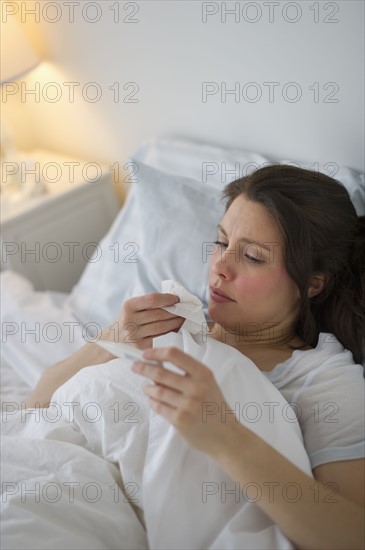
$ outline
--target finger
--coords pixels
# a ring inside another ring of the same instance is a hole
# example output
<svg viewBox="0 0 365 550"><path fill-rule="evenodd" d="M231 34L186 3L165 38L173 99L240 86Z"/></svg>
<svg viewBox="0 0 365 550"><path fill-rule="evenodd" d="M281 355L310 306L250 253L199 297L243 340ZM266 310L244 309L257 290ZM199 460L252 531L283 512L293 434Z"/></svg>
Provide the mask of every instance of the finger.
<svg viewBox="0 0 365 550"><path fill-rule="evenodd" d="M174 294L168 293L151 293L144 295L131 298L124 303L125 308L135 312L153 308L173 306L180 301L179 297Z"/></svg>
<svg viewBox="0 0 365 550"><path fill-rule="evenodd" d="M141 326L154 322L178 318L182 319L182 317L178 316L174 313L169 312L161 308L153 308L136 312L133 316L133 321L134 321Z"/></svg>
<svg viewBox="0 0 365 550"><path fill-rule="evenodd" d="M143 392L149 397L164 404L169 406L175 410L183 404L184 400L183 395L180 393L167 387L158 384L156 385L149 385L143 387Z"/></svg>
<svg viewBox="0 0 365 550"><path fill-rule="evenodd" d="M181 350L175 347L159 347L157 348L151 348L143 351L143 357L146 359L151 359L159 361L168 361L185 371L187 375L197 377L214 376L210 369Z"/></svg>
<svg viewBox="0 0 365 550"><path fill-rule="evenodd" d="M158 414L162 416L168 421L172 424L174 424L174 420L176 412L176 410L172 407L171 406L154 399L155 398L151 397L149 399L149 403L152 409Z"/></svg>
<svg viewBox="0 0 365 550"><path fill-rule="evenodd" d="M139 340L145 338L152 337L152 338L166 334L176 329L180 328L184 321L179 317L174 317L174 318L162 321L151 323L145 325L139 326L135 335Z"/></svg>
<svg viewBox="0 0 365 550"><path fill-rule="evenodd" d="M150 365L140 361L135 361L131 368L133 371L154 381L155 383L171 389L181 394L185 393L189 395L191 388L191 381L187 379L185 375L174 373L162 366L158 366Z"/></svg>

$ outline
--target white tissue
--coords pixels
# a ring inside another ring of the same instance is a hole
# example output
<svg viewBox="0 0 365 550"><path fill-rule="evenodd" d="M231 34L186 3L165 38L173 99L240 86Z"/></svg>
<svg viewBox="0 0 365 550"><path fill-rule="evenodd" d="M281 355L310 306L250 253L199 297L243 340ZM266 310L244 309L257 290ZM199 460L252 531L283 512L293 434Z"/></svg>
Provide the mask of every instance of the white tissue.
<svg viewBox="0 0 365 550"><path fill-rule="evenodd" d="M161 308L167 311L185 318L186 319L181 328L186 330L194 335L202 331L208 331L206 320L203 311L203 303L195 296L188 291L179 283L173 280L164 280L162 283L162 293L171 293L176 295L180 298L180 302L175 305Z"/></svg>

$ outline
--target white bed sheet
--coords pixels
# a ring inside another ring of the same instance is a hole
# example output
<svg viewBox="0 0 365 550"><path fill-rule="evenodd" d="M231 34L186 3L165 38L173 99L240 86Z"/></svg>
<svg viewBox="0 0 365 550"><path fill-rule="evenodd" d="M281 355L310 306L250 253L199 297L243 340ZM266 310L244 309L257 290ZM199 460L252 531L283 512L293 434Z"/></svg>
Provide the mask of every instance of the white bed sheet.
<svg viewBox="0 0 365 550"><path fill-rule="evenodd" d="M54 548L167 549L240 549L244 548L293 549L292 545L282 532L261 510L257 504L244 497L244 487L239 492L242 498L228 497L223 499L220 491L223 486L231 488L233 481L209 456L191 447L170 423L151 409L142 388L149 381L130 370L131 360L116 359L105 364L85 368L57 390L51 399L54 405L44 413L37 411L8 412L3 426L5 449L2 475L8 489L3 495L2 540L5 548ZM227 402L239 420L310 476L311 470L298 422L281 413L287 405L283 397L250 360L233 348L209 338L203 344L183 329L180 334L170 333L154 340L154 346L178 346L210 367ZM119 497L115 503L113 486L128 487L129 503ZM244 412L247 403L252 403L262 412L258 418ZM218 493L201 498L207 485L220 488ZM68 482L75 483L74 501L70 503ZM101 496L92 507L88 499L95 495L95 486ZM93 485L87 499L81 490L89 484ZM275 403L276 414L272 417L267 403ZM25 489L36 492L38 487L39 501L32 492L24 499ZM49 499L61 497L51 504Z"/></svg>
<svg viewBox="0 0 365 550"><path fill-rule="evenodd" d="M69 355L84 343L82 325L69 309L64 306L67 295L53 292L35 292L32 285L25 277L10 271L1 272L1 314L2 334L1 357L1 402L7 401L20 402L24 400L43 373L49 366Z"/></svg>
<svg viewBox="0 0 365 550"><path fill-rule="evenodd" d="M4 358L2 358L0 370L1 374L0 383L0 404L14 402L12 403L18 404L25 402L31 390L31 386L26 383L17 373L11 364Z"/></svg>

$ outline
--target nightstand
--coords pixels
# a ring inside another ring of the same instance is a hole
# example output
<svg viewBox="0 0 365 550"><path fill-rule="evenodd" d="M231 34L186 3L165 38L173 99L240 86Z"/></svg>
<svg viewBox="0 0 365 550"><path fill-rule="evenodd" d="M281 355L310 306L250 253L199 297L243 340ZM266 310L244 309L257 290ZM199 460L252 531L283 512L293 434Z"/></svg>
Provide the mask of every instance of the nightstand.
<svg viewBox="0 0 365 550"><path fill-rule="evenodd" d="M92 258L93 252L97 249L97 245L107 232L120 208L119 201L113 184L111 171L107 167L85 160L77 159L44 150L36 150L26 155L36 173L42 177L47 190L45 194L30 198L24 201L2 204L1 231L1 270L11 269L27 277L33 284L36 290L51 290L63 292L69 292L77 281L86 265L98 258Z"/></svg>

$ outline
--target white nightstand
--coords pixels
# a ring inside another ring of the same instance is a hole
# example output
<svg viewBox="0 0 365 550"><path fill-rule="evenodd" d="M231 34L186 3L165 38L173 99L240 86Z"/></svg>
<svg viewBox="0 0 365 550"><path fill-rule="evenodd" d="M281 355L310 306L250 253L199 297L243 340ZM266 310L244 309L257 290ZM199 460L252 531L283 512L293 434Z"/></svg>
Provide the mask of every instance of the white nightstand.
<svg viewBox="0 0 365 550"><path fill-rule="evenodd" d="M47 194L9 205L2 205L1 228L1 270L10 269L26 276L34 285L36 290L51 290L69 292L80 276L100 240L107 232L120 208L119 202L112 180L112 174L109 169L88 161L68 157L48 151L38 150L26 155L29 160L39 163L37 167L46 184Z"/></svg>

